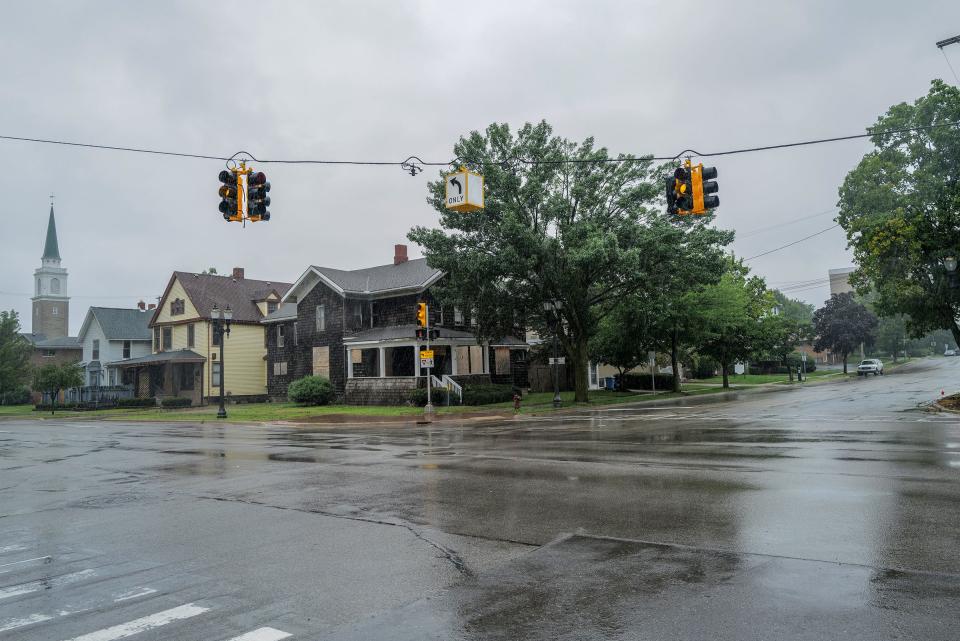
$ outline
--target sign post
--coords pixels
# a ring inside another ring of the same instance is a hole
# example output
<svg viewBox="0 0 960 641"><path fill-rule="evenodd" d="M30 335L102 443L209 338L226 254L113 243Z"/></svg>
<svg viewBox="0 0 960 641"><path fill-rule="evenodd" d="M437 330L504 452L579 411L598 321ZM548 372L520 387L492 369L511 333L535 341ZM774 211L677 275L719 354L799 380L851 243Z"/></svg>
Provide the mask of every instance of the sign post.
<svg viewBox="0 0 960 641"><path fill-rule="evenodd" d="M655 375L656 355L655 351L650 350L652 351L648 351L648 359L651 372L651 390L654 395L656 393L655 382Z"/></svg>

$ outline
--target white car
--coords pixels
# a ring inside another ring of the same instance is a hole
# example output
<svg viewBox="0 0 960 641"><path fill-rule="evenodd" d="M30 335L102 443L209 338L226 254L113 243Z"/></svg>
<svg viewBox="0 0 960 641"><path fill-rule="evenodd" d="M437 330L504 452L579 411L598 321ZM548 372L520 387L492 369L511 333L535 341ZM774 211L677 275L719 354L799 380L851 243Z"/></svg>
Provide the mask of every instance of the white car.
<svg viewBox="0 0 960 641"><path fill-rule="evenodd" d="M865 376L870 374L877 375L883 375L883 363L878 359L865 359L859 363L857 370L858 376Z"/></svg>
<svg viewBox="0 0 960 641"><path fill-rule="evenodd" d="M948 349L944 352L944 356L956 356L957 354L955 350L951 349Z"/></svg>

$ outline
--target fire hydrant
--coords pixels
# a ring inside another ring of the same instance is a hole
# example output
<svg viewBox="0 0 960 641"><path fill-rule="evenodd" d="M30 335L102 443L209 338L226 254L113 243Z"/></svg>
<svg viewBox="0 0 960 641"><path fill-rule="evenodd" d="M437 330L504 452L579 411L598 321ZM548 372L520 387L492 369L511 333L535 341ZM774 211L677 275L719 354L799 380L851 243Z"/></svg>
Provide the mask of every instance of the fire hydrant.
<svg viewBox="0 0 960 641"><path fill-rule="evenodd" d="M513 397L514 409L515 414L520 412L521 395L518 393L514 393Z"/></svg>

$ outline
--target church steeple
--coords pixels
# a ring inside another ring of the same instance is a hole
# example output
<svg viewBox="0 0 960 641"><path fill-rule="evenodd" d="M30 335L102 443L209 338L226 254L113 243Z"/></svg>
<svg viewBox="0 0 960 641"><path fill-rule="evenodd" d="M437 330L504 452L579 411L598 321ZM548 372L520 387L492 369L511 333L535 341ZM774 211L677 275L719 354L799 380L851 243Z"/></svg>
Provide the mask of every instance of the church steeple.
<svg viewBox="0 0 960 641"><path fill-rule="evenodd" d="M54 260L58 262L62 259L59 252L55 218L53 205L51 204L43 256L41 260Z"/></svg>

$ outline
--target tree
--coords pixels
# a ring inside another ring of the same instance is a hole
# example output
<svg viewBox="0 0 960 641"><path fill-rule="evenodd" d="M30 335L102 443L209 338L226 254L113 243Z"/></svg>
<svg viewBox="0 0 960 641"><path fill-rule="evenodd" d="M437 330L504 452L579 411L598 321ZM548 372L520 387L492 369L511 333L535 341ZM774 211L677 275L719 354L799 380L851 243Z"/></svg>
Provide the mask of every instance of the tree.
<svg viewBox="0 0 960 641"><path fill-rule="evenodd" d="M876 331L875 346L884 353L892 354L893 362L897 362L898 353L906 348L905 343L907 337L906 322L906 317L900 313L896 315L880 317L878 322L878 326Z"/></svg>
<svg viewBox="0 0 960 641"><path fill-rule="evenodd" d="M814 311L814 306L799 300L790 298L775 288L772 292L777 305L780 309L779 316L789 319L801 324L807 325L811 324Z"/></svg>
<svg viewBox="0 0 960 641"><path fill-rule="evenodd" d="M814 315L813 324L816 337L814 348L818 353L828 349L842 356L845 375L847 371L847 356L863 343L871 343L878 324L878 318L864 306L856 301L852 293L833 294L823 308L818 309Z"/></svg>
<svg viewBox="0 0 960 641"><path fill-rule="evenodd" d="M448 274L436 291L442 301L477 310L480 335L488 337L513 331L524 325L547 337L555 320L558 337L574 369L576 402L587 402L589 342L599 321L621 299L643 289L667 260L675 244L669 240L678 230L656 207L662 183L649 158L617 157L625 162L612 162L606 148L595 148L592 137L579 144L555 136L546 121L534 125L529 123L514 133L504 124L492 124L482 133L476 131L455 143L454 154L467 166L482 168L486 185L485 210L469 215L445 209L443 179L430 184L430 203L440 214L440 229L414 228L407 237L422 246L429 264ZM561 306L545 309L545 304L556 301Z"/></svg>
<svg viewBox="0 0 960 641"><path fill-rule="evenodd" d="M691 312L689 323L698 333L697 348L699 352L713 358L722 366L723 387L729 388L729 366L738 361L746 361L771 349L777 337L776 317L770 314L774 304L773 298L766 289L763 279L758 277L748 277L748 271L741 263L730 261L727 270L716 284L687 295Z"/></svg>
<svg viewBox="0 0 960 641"><path fill-rule="evenodd" d="M851 280L862 294L876 287L876 310L883 315L906 314L906 328L912 336L919 337L932 329L949 329L960 343L960 327L956 321L959 310L960 290L952 289L942 261L948 255L955 255L960 245L960 129L952 124L960 120L960 90L936 79L928 94L911 104L902 103L892 107L875 123L872 141L875 146L847 176L840 190L840 213L837 220L845 230L858 267Z"/></svg>
<svg viewBox="0 0 960 641"><path fill-rule="evenodd" d="M810 325L784 314L781 306L781 314L763 318L761 330L766 333L765 340L769 345L769 354L774 356L776 360L787 366L788 380L793 382L793 367L796 361L791 358L797 344L806 339ZM773 291L775 298L777 292Z"/></svg>
<svg viewBox="0 0 960 641"><path fill-rule="evenodd" d="M7 392L13 391L21 388L25 385L29 377L30 366L29 361L32 350L30 343L20 335L20 325L17 311L11 310L9 311L0 311L0 396Z"/></svg>
<svg viewBox="0 0 960 641"><path fill-rule="evenodd" d="M203 270L201 273L202 274L217 275L217 269L214 267L207 267L209 268Z"/></svg>
<svg viewBox="0 0 960 641"><path fill-rule="evenodd" d="M51 401L51 413L55 413L56 400L61 390L82 386L84 380L82 367L75 363L51 364L45 365L35 370L33 385L34 389L48 395Z"/></svg>
<svg viewBox="0 0 960 641"><path fill-rule="evenodd" d="M649 317L635 300L631 303L619 306L599 321L597 331L590 341L590 353L593 360L613 366L618 370L618 386L621 391L625 391L625 373L645 361L647 348L651 345L651 334L648 321Z"/></svg>

